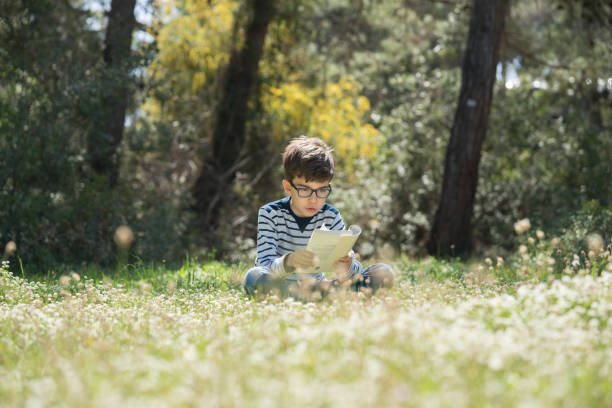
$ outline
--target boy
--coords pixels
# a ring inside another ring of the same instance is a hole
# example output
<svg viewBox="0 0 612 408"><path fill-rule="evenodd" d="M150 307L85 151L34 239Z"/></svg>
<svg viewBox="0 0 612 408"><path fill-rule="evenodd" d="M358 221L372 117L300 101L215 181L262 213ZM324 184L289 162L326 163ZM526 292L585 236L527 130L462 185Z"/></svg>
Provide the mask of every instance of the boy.
<svg viewBox="0 0 612 408"><path fill-rule="evenodd" d="M342 230L345 226L339 211L325 202L332 191L330 182L334 174L334 160L331 149L320 139L303 136L290 142L283 155L284 175L283 188L288 197L267 204L260 208L258 218L257 251L256 266L248 271L245 276L244 286L247 294L254 295L256 290L260 293L266 293L276 289L284 296L309 297L308 293L319 292L327 293L331 287L343 284L349 285L355 290L365 287L375 290L381 287L391 287L393 283L393 272L387 264L376 264L364 269L357 260L353 251L335 262L334 270L339 278L332 281L326 279L324 273L312 274L304 274L296 273L298 268L307 268L314 265L318 262L313 253L304 249L314 230L324 225L329 230Z"/></svg>

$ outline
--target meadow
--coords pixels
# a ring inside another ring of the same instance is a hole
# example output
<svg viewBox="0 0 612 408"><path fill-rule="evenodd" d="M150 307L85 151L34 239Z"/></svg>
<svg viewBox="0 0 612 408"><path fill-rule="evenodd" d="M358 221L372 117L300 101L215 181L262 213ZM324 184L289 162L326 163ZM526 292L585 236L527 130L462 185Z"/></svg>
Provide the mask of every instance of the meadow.
<svg viewBox="0 0 612 408"><path fill-rule="evenodd" d="M132 266L109 277L97 270L65 271L61 276L26 279L10 272L6 261L0 271L0 406L78 406L335 407L345 406L466 407L493 406L540 407L612 407L612 265L609 247L588 255L597 269L580 267L555 274L552 260L535 247L521 246L516 254L470 261L397 258L393 264L397 280L394 289L370 293L356 293L340 290L321 300L310 302L274 297L253 299L246 296L239 285L248 265L230 265L213 261L187 262L176 268L163 265Z"/></svg>

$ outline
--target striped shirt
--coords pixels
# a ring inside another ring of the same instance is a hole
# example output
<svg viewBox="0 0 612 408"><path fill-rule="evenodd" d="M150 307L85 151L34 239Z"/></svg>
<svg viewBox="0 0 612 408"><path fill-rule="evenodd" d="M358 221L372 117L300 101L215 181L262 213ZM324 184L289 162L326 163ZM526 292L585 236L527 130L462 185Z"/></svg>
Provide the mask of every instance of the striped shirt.
<svg viewBox="0 0 612 408"><path fill-rule="evenodd" d="M284 259L286 255L298 249L305 248L314 230L324 225L331 230L343 230L345 226L339 211L334 207L326 203L322 207L313 217L298 217L290 208L290 196L285 198L266 204L259 209L258 218L257 251L256 265L267 268L273 273L291 279L297 279L298 275L286 273L284 266ZM354 258L349 272L351 276L362 272L362 265ZM312 274L319 280L324 279L324 273Z"/></svg>

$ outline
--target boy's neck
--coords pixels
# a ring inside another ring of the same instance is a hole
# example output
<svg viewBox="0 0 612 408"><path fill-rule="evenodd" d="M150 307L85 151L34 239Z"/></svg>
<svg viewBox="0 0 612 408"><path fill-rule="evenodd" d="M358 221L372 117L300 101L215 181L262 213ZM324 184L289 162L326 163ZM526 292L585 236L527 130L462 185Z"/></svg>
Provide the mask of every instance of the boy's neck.
<svg viewBox="0 0 612 408"><path fill-rule="evenodd" d="M289 197L289 203L290 211L296 222L301 232L302 231L303 232L314 216L304 217L297 215L293 207L291 197Z"/></svg>

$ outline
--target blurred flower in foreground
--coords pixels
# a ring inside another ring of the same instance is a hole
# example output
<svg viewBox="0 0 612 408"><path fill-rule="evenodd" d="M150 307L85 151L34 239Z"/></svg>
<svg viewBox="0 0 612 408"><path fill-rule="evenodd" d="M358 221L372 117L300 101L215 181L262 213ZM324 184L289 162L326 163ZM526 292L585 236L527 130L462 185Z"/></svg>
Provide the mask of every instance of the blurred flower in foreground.
<svg viewBox="0 0 612 408"><path fill-rule="evenodd" d="M132 244L134 240L134 235L132 230L129 226L122 225L117 228L114 235L114 241L120 248L125 249L129 248Z"/></svg>
<svg viewBox="0 0 612 408"><path fill-rule="evenodd" d="M4 253L9 256L13 254L17 250L17 246L15 242L14 241L10 241L5 245L5 249Z"/></svg>
<svg viewBox="0 0 612 408"><path fill-rule="evenodd" d="M167 284L167 291L169 294L173 294L176 290L177 286L177 283L174 281L169 281Z"/></svg>
<svg viewBox="0 0 612 408"><path fill-rule="evenodd" d="M514 228L517 235L521 235L522 234L531 228L530 220L527 218L518 221L514 224Z"/></svg>
<svg viewBox="0 0 612 408"><path fill-rule="evenodd" d="M59 280L60 285L66 287L64 286L68 286L70 282L70 278L66 275L62 275Z"/></svg>
<svg viewBox="0 0 612 408"><path fill-rule="evenodd" d="M595 254L600 253L603 249L604 245L604 241L600 234L594 233L590 233L592 234L587 235L586 240L587 245L589 250L589 252L594 252Z"/></svg>

